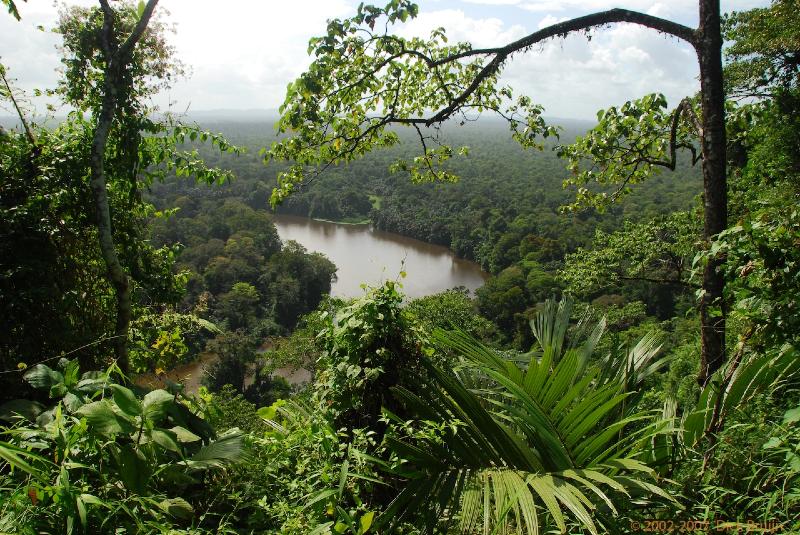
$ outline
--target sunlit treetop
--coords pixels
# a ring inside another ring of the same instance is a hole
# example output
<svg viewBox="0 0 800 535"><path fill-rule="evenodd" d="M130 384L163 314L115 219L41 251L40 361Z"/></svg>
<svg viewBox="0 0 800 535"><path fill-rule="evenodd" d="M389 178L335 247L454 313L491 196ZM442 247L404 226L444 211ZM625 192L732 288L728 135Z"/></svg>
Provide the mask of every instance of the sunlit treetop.
<svg viewBox="0 0 800 535"><path fill-rule="evenodd" d="M63 75L58 84L58 92L69 105L81 110L91 110L99 107L104 83L103 71L106 67L106 55L99 28L103 25L103 12L99 7L62 6L59 12L59 19L54 31L63 37ZM157 11L150 19L141 36L139 45L130 49L131 59L125 63L122 74L126 81L126 89L117 95L121 109L140 108L145 104L147 98L171 87L175 80L184 75L184 65L176 59L174 47L168 43L168 35L172 30ZM144 3L125 0L114 3L114 23L121 37L132 33L142 14ZM110 38L118 42L108 43L113 49L124 45L115 34Z"/></svg>

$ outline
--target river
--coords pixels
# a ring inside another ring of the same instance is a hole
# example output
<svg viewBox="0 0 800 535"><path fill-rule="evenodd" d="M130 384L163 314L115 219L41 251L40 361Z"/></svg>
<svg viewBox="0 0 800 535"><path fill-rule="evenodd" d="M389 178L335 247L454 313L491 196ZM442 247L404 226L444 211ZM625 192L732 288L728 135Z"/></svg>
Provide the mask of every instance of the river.
<svg viewBox="0 0 800 535"><path fill-rule="evenodd" d="M364 294L360 286L363 282L375 287L387 279L401 281L403 293L410 298L425 296L458 286L463 286L473 291L482 285L488 276L476 263L458 258L447 248L391 233L372 229L370 225L351 225L315 220L304 217L273 214L272 218L282 241L295 240L308 250L322 253L337 265L337 278L332 285L331 295L338 297L357 297ZM408 275L404 278L399 277L401 270Z"/></svg>
<svg viewBox="0 0 800 535"><path fill-rule="evenodd" d="M349 225L315 220L298 216L272 215L273 220L282 241L295 240L308 250L322 252L337 265L337 280L332 284L331 295L339 297L358 297L364 294L360 286L363 282L375 286L388 279L400 281L405 295L412 298L433 294L457 286L463 286L472 291L481 286L488 276L476 263L455 257L449 249L391 233L373 230L369 225ZM136 379L137 384L153 388L163 388L167 380L184 383L188 392L194 392L199 386L203 368L217 360L214 355L205 352L198 361L179 366L165 375L143 374ZM310 380L310 374L307 370L283 369L275 372L293 384ZM401 269L408 273L404 279L399 276Z"/></svg>

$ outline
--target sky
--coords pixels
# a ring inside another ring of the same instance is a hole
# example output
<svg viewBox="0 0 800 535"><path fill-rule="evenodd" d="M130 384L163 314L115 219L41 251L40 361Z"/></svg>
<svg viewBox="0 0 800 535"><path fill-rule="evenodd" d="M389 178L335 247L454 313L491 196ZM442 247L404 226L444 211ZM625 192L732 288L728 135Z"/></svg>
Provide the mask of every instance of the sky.
<svg viewBox="0 0 800 535"><path fill-rule="evenodd" d="M157 106L178 111L276 109L283 101L286 86L308 67L307 44L310 37L324 34L327 19L353 16L359 2L354 0L160 0L165 19L175 25L175 34L170 38L179 58L189 67L190 75L156 98ZM594 32L591 41L579 35L553 41L512 59L500 79L544 106L546 116L579 119L593 119L597 111L652 92L663 92L673 105L699 88L696 57L688 45L644 28L625 24ZM614 7L634 9L691 26L697 26L697 0L420 0L420 16L397 29L402 36L427 36L436 27L444 27L450 41L469 41L478 47L503 45L546 26L568 18ZM0 61L7 67L18 88L28 92L54 86L59 76L58 35L38 30L36 26L53 27L58 9L51 0L17 0L22 22L0 12ZM722 11L743 10L767 5L769 0L722 0ZM91 0L67 1L71 4L93 5ZM41 106L41 102L31 98L30 107Z"/></svg>

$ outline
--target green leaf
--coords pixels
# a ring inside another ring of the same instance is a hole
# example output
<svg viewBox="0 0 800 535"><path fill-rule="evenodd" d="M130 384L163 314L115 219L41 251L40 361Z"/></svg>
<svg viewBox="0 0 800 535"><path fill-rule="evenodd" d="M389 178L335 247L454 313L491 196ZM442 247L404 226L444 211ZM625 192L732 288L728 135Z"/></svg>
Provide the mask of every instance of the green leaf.
<svg viewBox="0 0 800 535"><path fill-rule="evenodd" d="M31 422L35 422L36 419L45 409L44 405L35 401L23 399L15 399L0 405L0 420L11 421L17 415L22 417Z"/></svg>
<svg viewBox="0 0 800 535"><path fill-rule="evenodd" d="M247 456L244 446L242 432L238 429L234 428L218 438L217 440L201 448L190 460L190 465L198 468L221 467L227 463L243 461Z"/></svg>
<svg viewBox="0 0 800 535"><path fill-rule="evenodd" d="M107 504L97 497L93 495L84 493L80 495L81 500L86 504L105 506Z"/></svg>
<svg viewBox="0 0 800 535"><path fill-rule="evenodd" d="M152 441L167 450L178 453L180 452L180 448L177 442L177 437L174 432L160 429L153 429L149 434Z"/></svg>
<svg viewBox="0 0 800 535"><path fill-rule="evenodd" d="M82 406L84 405L85 400L81 397L72 392L68 392L63 398L62 402L67 410L74 413L76 411Z"/></svg>
<svg viewBox="0 0 800 535"><path fill-rule="evenodd" d="M63 375L59 372L54 370L43 364L38 364L24 374L23 378L35 388L40 389L51 389L55 384L63 383L64 379Z"/></svg>
<svg viewBox="0 0 800 535"><path fill-rule="evenodd" d="M364 534L368 532L372 524L374 516L374 511L368 511L359 519L360 533Z"/></svg>
<svg viewBox="0 0 800 535"><path fill-rule="evenodd" d="M192 519L195 512L191 504L181 497L175 498L165 499L158 504L161 509L177 519L187 521Z"/></svg>
<svg viewBox="0 0 800 535"><path fill-rule="evenodd" d="M66 367L65 365L63 374L64 378L64 383L67 388L71 388L75 386L78 382L79 364L77 360L72 360L67 362Z"/></svg>
<svg viewBox="0 0 800 535"><path fill-rule="evenodd" d="M76 507L82 527L85 529L87 524L87 516L85 504L80 496L77 496L75 500L76 500Z"/></svg>
<svg viewBox="0 0 800 535"><path fill-rule="evenodd" d="M179 426L175 426L170 429L171 432L174 433L178 441L182 443L189 443L199 441L201 440L201 437L184 428Z"/></svg>
<svg viewBox="0 0 800 535"><path fill-rule="evenodd" d="M138 3L137 8L137 15L140 19L141 18L144 12L146 6L144 0L140 0Z"/></svg>
<svg viewBox="0 0 800 535"><path fill-rule="evenodd" d="M26 457L40 461L48 462L47 460L38 455L8 443L0 442L0 459L4 460L14 468L21 470L42 481L47 481L45 475L22 458Z"/></svg>
<svg viewBox="0 0 800 535"><path fill-rule="evenodd" d="M82 406L76 413L79 416L86 418L91 430L102 435L112 437L118 434L123 433L129 434L135 431L135 426L131 420L121 414L117 414L108 400L102 400Z"/></svg>
<svg viewBox="0 0 800 535"><path fill-rule="evenodd" d="M146 493L147 485L153 472L152 468L141 453L126 445L120 449L116 456L119 473L124 485L131 491L141 495Z"/></svg>
<svg viewBox="0 0 800 535"><path fill-rule="evenodd" d="M797 407L789 410L784 414L783 421L784 424L791 424L800 421L800 407Z"/></svg>
<svg viewBox="0 0 800 535"><path fill-rule="evenodd" d="M158 423L165 418L171 405L175 404L174 396L165 390L160 389L152 391L145 395L142 405L144 418L154 423Z"/></svg>
<svg viewBox="0 0 800 535"><path fill-rule="evenodd" d="M131 390L123 386L116 384L112 384L111 386L114 401L119 408L126 414L133 417L141 415L142 411L142 406Z"/></svg>

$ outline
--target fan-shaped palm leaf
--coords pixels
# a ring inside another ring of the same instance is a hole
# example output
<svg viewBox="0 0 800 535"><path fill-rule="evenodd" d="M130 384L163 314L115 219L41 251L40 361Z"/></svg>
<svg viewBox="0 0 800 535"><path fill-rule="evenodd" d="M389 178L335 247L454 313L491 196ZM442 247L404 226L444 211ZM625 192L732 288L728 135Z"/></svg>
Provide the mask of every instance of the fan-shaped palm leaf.
<svg viewBox="0 0 800 535"><path fill-rule="evenodd" d="M466 370L489 378L497 387L492 390L471 390L457 374L439 369L429 361L424 363L430 382L413 391L399 387L395 393L418 419L460 423L440 440L415 440L388 435L389 446L408 462L401 474L408 479L408 484L383 515L382 523L397 521L425 509L428 523L459 521L462 533L504 533L507 529L532 534L547 525L565 531L567 522L576 522L592 533L598 533L598 517L613 511L620 496L669 497L650 481L655 473L637 459L641 447L664 426L655 415L618 410L623 402L632 395L625 377L642 377L653 357L653 341L647 341L627 359L633 368L621 370L617 380L604 379L599 366L590 365L587 352L593 350L603 326L585 330L592 333L585 344L567 343L566 335L570 311L569 302L556 303L548 303L532 324L539 346L526 366L520 366L464 334L438 331L434 336L439 344L451 348L464 359Z"/></svg>

